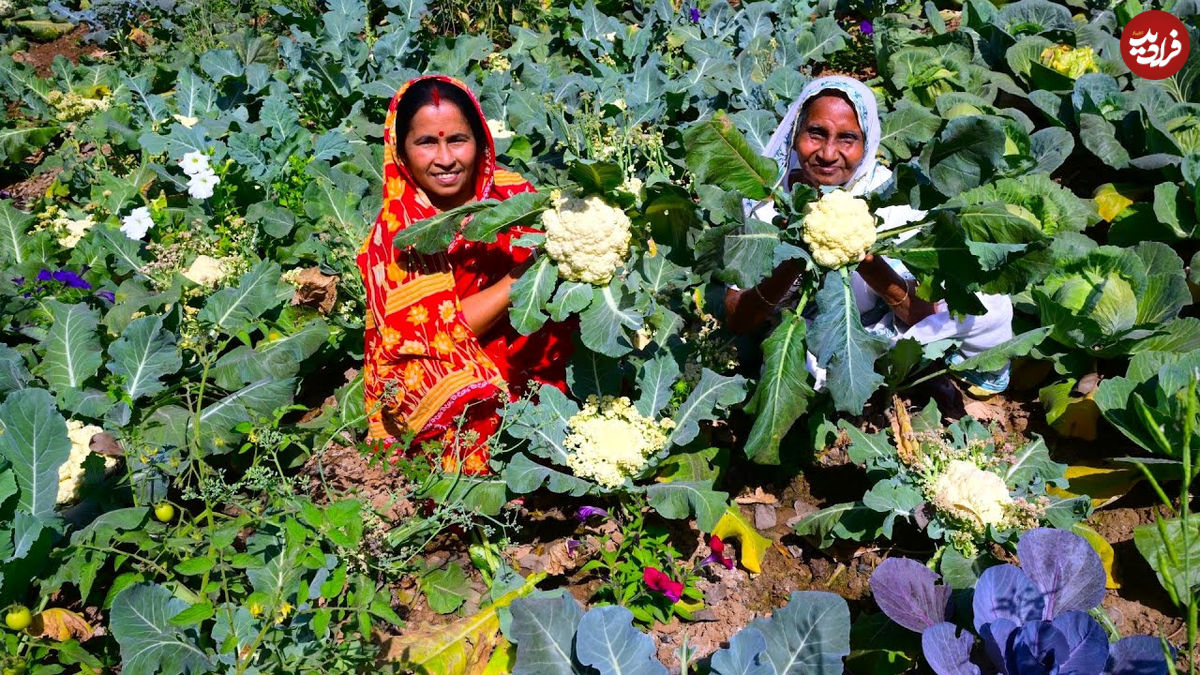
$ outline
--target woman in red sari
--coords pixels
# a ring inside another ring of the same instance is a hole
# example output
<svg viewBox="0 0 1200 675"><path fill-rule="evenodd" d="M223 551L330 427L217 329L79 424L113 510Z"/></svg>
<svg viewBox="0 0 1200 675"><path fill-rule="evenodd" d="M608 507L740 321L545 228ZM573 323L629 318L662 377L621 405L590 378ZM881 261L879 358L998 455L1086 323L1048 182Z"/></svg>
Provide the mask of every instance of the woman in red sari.
<svg viewBox="0 0 1200 675"><path fill-rule="evenodd" d="M394 248L395 233L415 222L467 203L488 198L501 200L535 189L518 174L497 168L493 141L480 106L466 86L450 77L434 75L411 80L393 96L385 124L384 192L382 209L356 260L366 287L367 312L365 337L364 384L371 442L392 444L406 432L415 433L413 448L430 441L444 442L443 467L472 474L487 473L488 439L498 430L500 405L543 383L565 388L565 361L571 345L568 332L561 325L549 325L528 337L519 335L508 322L509 291L531 260L531 251L510 244L519 231L500 234L494 243L468 242L458 234L447 251L431 256Z"/></svg>

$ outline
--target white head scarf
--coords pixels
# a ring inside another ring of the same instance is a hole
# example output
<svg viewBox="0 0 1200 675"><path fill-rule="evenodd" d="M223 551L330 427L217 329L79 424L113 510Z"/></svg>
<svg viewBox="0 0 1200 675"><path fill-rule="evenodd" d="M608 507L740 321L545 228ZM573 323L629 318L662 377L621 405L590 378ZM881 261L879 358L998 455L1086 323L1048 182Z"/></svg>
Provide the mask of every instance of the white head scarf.
<svg viewBox="0 0 1200 675"><path fill-rule="evenodd" d="M823 92L831 90L844 94L856 111L859 124L864 134L865 147L863 157L848 183L842 186L853 193L864 192L875 187L876 171L879 167L876 157L882 134L874 93L865 85L857 80L842 76L825 76L812 81L804 88L799 97L789 108L780 125L771 137L764 152L764 156L775 159L782 171L776 182L777 186L783 182L790 171L799 166L799 159L793 148L800 114L806 103Z"/></svg>

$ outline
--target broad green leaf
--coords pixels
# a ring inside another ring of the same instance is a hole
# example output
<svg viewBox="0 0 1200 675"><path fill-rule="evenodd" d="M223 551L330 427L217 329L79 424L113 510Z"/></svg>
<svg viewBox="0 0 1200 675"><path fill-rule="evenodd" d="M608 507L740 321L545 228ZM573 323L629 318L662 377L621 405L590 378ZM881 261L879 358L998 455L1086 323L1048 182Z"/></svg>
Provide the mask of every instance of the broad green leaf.
<svg viewBox="0 0 1200 675"><path fill-rule="evenodd" d="M3 255L2 259L17 265L23 264L27 258L26 248L27 234L27 226L32 218L31 214L15 209L10 200L2 200L0 204L0 251Z"/></svg>
<svg viewBox="0 0 1200 675"><path fill-rule="evenodd" d="M486 516L494 516L500 513L509 500L505 482L496 476L479 477L462 474L448 474L432 481L414 492L414 498L430 499L437 503L456 503Z"/></svg>
<svg viewBox="0 0 1200 675"><path fill-rule="evenodd" d="M246 574L254 591L265 594L274 604L290 601L296 596L303 567L300 563L301 551L282 536L271 533L260 532L250 537L246 545L246 552L265 563L246 570Z"/></svg>
<svg viewBox="0 0 1200 675"><path fill-rule="evenodd" d="M495 206L502 203L496 200L488 199L466 204L411 224L399 231L394 239L394 245L399 249L412 247L419 253L431 254L443 252L448 248L461 228L463 219L467 216Z"/></svg>
<svg viewBox="0 0 1200 675"><path fill-rule="evenodd" d="M56 136L63 131L63 127L55 124L41 126L29 126L17 128L8 128L0 129L0 162L4 162L9 165L15 165L21 162L34 153L43 148Z"/></svg>
<svg viewBox="0 0 1200 675"><path fill-rule="evenodd" d="M1031 350L1040 345L1053 330L1053 326L1043 326L1026 332L1014 337L1009 341L983 351L971 357L950 365L950 369L959 372L968 371L991 372L998 370L1008 364L1011 359L1015 357L1028 355Z"/></svg>
<svg viewBox="0 0 1200 675"><path fill-rule="evenodd" d="M641 329L644 316L631 304L634 299L627 291L623 283L618 280L607 286L594 288L592 302L580 315L581 339L586 347L610 357L620 357L632 351L632 344L624 331Z"/></svg>
<svg viewBox="0 0 1200 675"><path fill-rule="evenodd" d="M538 464L522 453L516 453L503 471L506 482L510 490L517 494L526 494L536 491L544 485L552 492L578 497L593 491L593 486L588 482L558 470Z"/></svg>
<svg viewBox="0 0 1200 675"><path fill-rule="evenodd" d="M167 588L156 584L142 583L127 588L117 595L112 604L109 629L120 647L122 659L122 672L132 675L153 675L158 672L191 673L207 672L213 667L209 657L191 638L170 622L171 618L189 607L187 603L173 596Z"/></svg>
<svg viewBox="0 0 1200 675"><path fill-rule="evenodd" d="M182 366L182 358L174 343L173 334L162 329L162 316L154 315L139 318L131 322L120 338L109 346L110 361L105 365L111 372L124 378L123 386L132 402L144 396L156 394L167 386L159 380L164 376L176 373Z"/></svg>
<svg viewBox="0 0 1200 675"><path fill-rule="evenodd" d="M543 310L550 301L558 276L557 269L549 256L539 256L532 266L525 271L512 287L510 295L509 319L512 326L522 335L529 335L541 328L549 317Z"/></svg>
<svg viewBox="0 0 1200 675"><path fill-rule="evenodd" d="M1085 147L1093 154L1110 167L1114 169L1121 169L1127 166L1130 161L1129 153L1117 137L1116 129L1113 124L1099 115L1091 113L1082 113L1079 119L1079 136Z"/></svg>
<svg viewBox="0 0 1200 675"><path fill-rule="evenodd" d="M925 501L922 493L913 487L888 481L879 481L863 496L863 505L885 515L881 529L881 533L890 539L892 535L896 517L911 519L919 506Z"/></svg>
<svg viewBox="0 0 1200 675"><path fill-rule="evenodd" d="M40 373L55 391L62 395L67 389L81 389L87 380L96 374L103 360L97 328L99 323L99 313L85 304L66 305L54 300L45 302L52 316L53 323L44 341L44 359L39 369Z"/></svg>
<svg viewBox="0 0 1200 675"><path fill-rule="evenodd" d="M494 242L498 233L518 224L526 224L531 221L549 205L550 193L525 192L517 194L506 200L477 214L465 225L463 233L465 238L473 241Z"/></svg>
<svg viewBox="0 0 1200 675"><path fill-rule="evenodd" d="M1060 168L1075 148L1075 140L1073 135L1065 129L1057 127L1049 127L1038 130L1030 136L1033 155L1037 161L1037 166L1032 170L1035 172L1051 174Z"/></svg>
<svg viewBox="0 0 1200 675"><path fill-rule="evenodd" d="M678 520L685 519L694 514L696 518L696 527L703 532L710 531L714 528L724 512L729 498L728 493L714 490L712 480L704 481L670 481L654 483L646 487L646 493L649 505L663 517Z"/></svg>
<svg viewBox="0 0 1200 675"><path fill-rule="evenodd" d="M199 320L209 322L226 334L233 335L244 329L246 325L293 296L291 287L281 280L281 269L274 261L262 260L242 276L236 288L224 288L211 295L198 315Z"/></svg>
<svg viewBox="0 0 1200 675"><path fill-rule="evenodd" d="M997 169L1003 165L1003 156L1006 137L1003 127L994 119L976 116L955 118L949 121L937 139L927 146L921 156L921 165L937 190L943 194L951 197L978 186L990 179Z"/></svg>
<svg viewBox="0 0 1200 675"><path fill-rule="evenodd" d="M820 591L792 592L788 605L772 613L771 619L756 619L749 625L763 634L767 644L766 657L778 675L834 675L844 672L843 658L849 654L850 620L849 609L845 600L836 594Z"/></svg>
<svg viewBox="0 0 1200 675"><path fill-rule="evenodd" d="M847 502L827 507L805 517L794 527L798 535L805 536L816 536L819 540L819 547L828 548L837 539L851 539L857 541L872 539L880 534L883 521L883 515L860 503Z"/></svg>
<svg viewBox="0 0 1200 675"><path fill-rule="evenodd" d="M654 640L648 635L636 629L632 624L633 615L627 608L618 606L606 606L592 609L583 616L579 623L575 641L575 654L582 664L596 668L600 673L638 675L666 675L667 670L655 657L656 648Z"/></svg>
<svg viewBox="0 0 1200 675"><path fill-rule="evenodd" d="M718 410L741 402L746 396L746 379L739 375L722 376L704 367L699 381L686 400L680 406L674 418L676 426L671 436L671 443L678 445L685 445L695 439L700 431L700 422L715 419Z"/></svg>
<svg viewBox="0 0 1200 675"><path fill-rule="evenodd" d="M512 620L508 633L509 638L517 645L516 658L513 672L533 672L551 674L574 674L577 670L573 645L578 625L583 616L583 611L578 602L568 592L556 597L542 597L524 598L514 601L511 606Z"/></svg>
<svg viewBox="0 0 1200 675"><path fill-rule="evenodd" d="M572 164L568 172L571 178L586 191L602 194L610 192L620 186L624 180L624 173L620 165L608 162L577 161Z"/></svg>
<svg viewBox="0 0 1200 675"><path fill-rule="evenodd" d="M1026 485L1036 478L1040 478L1047 482L1055 482L1062 478L1067 466L1051 460L1047 446L1041 436L1036 438L1015 451L1007 465L1003 475L1006 485Z"/></svg>
<svg viewBox="0 0 1200 675"><path fill-rule="evenodd" d="M863 328L847 275L832 271L825 276L817 298L818 314L812 326L812 349L820 365L828 370L828 386L837 410L859 413L884 378L874 371L874 363L887 347L886 340L870 334Z"/></svg>
<svg viewBox="0 0 1200 675"><path fill-rule="evenodd" d="M431 610L438 614L447 614L454 611L463 604L470 589L470 582L460 565L451 563L445 567L426 574L420 577L419 584Z"/></svg>
<svg viewBox="0 0 1200 675"><path fill-rule="evenodd" d="M621 393L623 378L627 370L627 365L625 361L605 356L590 350L580 350L572 356L567 368L567 382L569 390L576 399L583 400L592 395L617 395Z"/></svg>
<svg viewBox="0 0 1200 675"><path fill-rule="evenodd" d="M565 466L568 453L563 444L567 433L568 420L579 412L579 407L557 388L550 385L542 385L538 392L538 401L536 405L527 399L512 404L505 416L509 423L505 431L516 438L530 441L529 450L535 455L552 461L559 466Z"/></svg>
<svg viewBox="0 0 1200 675"><path fill-rule="evenodd" d="M1138 550L1154 570L1160 583L1173 598L1178 598L1180 602L1186 602L1200 582L1200 519L1193 518L1189 524L1188 547L1184 546L1184 527L1179 517L1134 527L1134 541Z"/></svg>
<svg viewBox="0 0 1200 675"><path fill-rule="evenodd" d="M906 99L900 99L896 104L895 110L884 117L882 121L881 145L890 152L894 161L903 161L911 158L922 145L932 140L941 125L941 118L929 110Z"/></svg>
<svg viewBox="0 0 1200 675"><path fill-rule="evenodd" d="M244 422L253 422L262 417L267 417L277 408L291 402L295 386L295 378L279 380L268 378L250 384L205 407L201 412L198 425L193 425L189 418L189 432L198 434L201 445L207 452L220 454L233 450L232 443L243 435L234 429Z"/></svg>
<svg viewBox="0 0 1200 675"><path fill-rule="evenodd" d="M142 271L145 263L140 256L140 242L129 238L116 227L97 226L92 230L104 249L111 253L116 264L114 271L123 274Z"/></svg>
<svg viewBox="0 0 1200 675"><path fill-rule="evenodd" d="M669 351L663 350L653 358L643 363L638 380L638 389L642 392L635 405L640 414L647 417L655 417L658 413L667 403L671 396L672 386L679 377L680 373L679 365Z"/></svg>
<svg viewBox="0 0 1200 675"><path fill-rule="evenodd" d="M763 371L757 386L746 406L746 411L755 414L755 421L744 447L747 456L762 464L779 462L779 443L798 418L807 410L809 401L814 394L805 364L807 350L805 344L806 328L804 320L798 313L785 312L782 322L762 345L764 360Z"/></svg>
<svg viewBox="0 0 1200 675"><path fill-rule="evenodd" d="M750 218L740 230L726 235L724 243L724 253L725 277L741 288L748 289L755 286L771 273L774 268L774 253L780 242L780 231L772 225Z"/></svg>
<svg viewBox="0 0 1200 675"><path fill-rule="evenodd" d="M746 139L723 112L717 112L710 118L696 122L683 132L687 148L687 165L695 175L697 182L716 185L724 189L738 190L748 198L758 200L767 197L778 178L778 168L772 160L760 156L752 149Z"/></svg>
<svg viewBox="0 0 1200 675"><path fill-rule="evenodd" d="M562 280L559 284L552 300L545 305L551 320L558 322L565 321L569 315L581 312L592 302L594 288L591 284Z"/></svg>
<svg viewBox="0 0 1200 675"><path fill-rule="evenodd" d="M6 345L0 345L0 394L23 388L32 378L20 353Z"/></svg>
<svg viewBox="0 0 1200 675"><path fill-rule="evenodd" d="M811 30L800 31L796 36L796 45L798 49L800 64L807 65L815 62L819 63L824 61L826 56L842 49L848 35L839 25L837 20L831 16L824 16L812 23Z"/></svg>

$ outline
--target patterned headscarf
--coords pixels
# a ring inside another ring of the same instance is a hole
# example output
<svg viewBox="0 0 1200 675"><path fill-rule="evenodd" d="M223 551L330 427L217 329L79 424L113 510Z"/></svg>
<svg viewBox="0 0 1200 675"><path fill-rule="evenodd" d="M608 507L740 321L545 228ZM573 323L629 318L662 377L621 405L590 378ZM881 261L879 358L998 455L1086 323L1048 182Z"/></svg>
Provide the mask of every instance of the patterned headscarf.
<svg viewBox="0 0 1200 675"><path fill-rule="evenodd" d="M878 165L876 155L881 139L881 129L875 95L866 85L852 78L841 76L825 76L812 81L802 90L799 98L790 106L780 125L771 137L763 154L775 160L782 169L775 185L781 184L791 170L799 166L799 160L794 150L794 141L802 110L809 101L824 92L835 91L846 95L857 114L859 125L864 134L865 149L861 162L844 188L852 191L861 181L867 184L873 183L873 175Z"/></svg>
<svg viewBox="0 0 1200 675"><path fill-rule="evenodd" d="M494 397L507 387L500 368L484 349L466 321L456 283L456 272L447 254L469 245L458 235L448 252L425 256L408 250L397 250L393 242L397 233L412 223L439 213L398 156L396 132L396 112L399 103L415 83L433 79L464 90L474 105L474 110L463 113L478 115L483 130L480 157L476 165L475 199L505 199L534 188L516 173L496 169L494 144L479 103L462 82L439 74L410 80L391 100L384 128L383 206L356 259L365 284L367 307L364 361L364 388L371 439L391 439L408 430L419 432L449 428L466 404Z"/></svg>

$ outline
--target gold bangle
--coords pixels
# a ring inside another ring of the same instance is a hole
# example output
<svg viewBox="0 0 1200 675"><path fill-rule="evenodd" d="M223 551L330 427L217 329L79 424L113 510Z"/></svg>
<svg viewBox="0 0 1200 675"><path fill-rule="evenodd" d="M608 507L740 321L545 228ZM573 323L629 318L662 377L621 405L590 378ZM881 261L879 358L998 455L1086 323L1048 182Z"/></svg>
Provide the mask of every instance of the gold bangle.
<svg viewBox="0 0 1200 675"><path fill-rule="evenodd" d="M904 286L904 294L897 302L890 302L885 295L884 300L889 307L897 307L901 305L909 299L910 291L910 283L905 279Z"/></svg>

